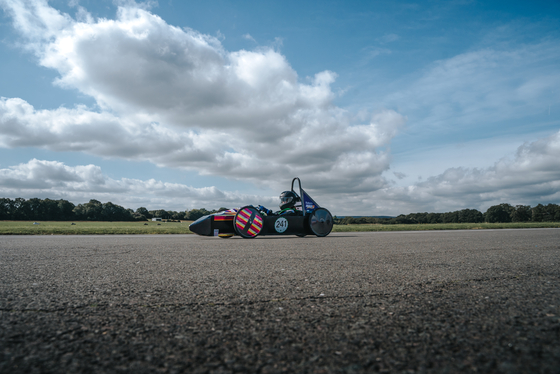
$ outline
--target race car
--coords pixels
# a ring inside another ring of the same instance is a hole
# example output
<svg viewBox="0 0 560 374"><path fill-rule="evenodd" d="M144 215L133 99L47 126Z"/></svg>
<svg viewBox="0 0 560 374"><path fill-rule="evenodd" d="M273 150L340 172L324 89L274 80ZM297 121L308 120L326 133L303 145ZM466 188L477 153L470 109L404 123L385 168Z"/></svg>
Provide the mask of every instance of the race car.
<svg viewBox="0 0 560 374"><path fill-rule="evenodd" d="M298 197L299 203L295 207L295 215L278 215L264 209L260 206L247 205L238 209L231 209L202 217L190 224L189 229L194 233L204 236L215 236L227 238L237 235L247 239L265 235L295 235L301 237L308 235L315 235L319 237L325 237L331 232L333 225L333 217L328 210L319 206L302 188L300 179L296 177L292 180L291 191ZM294 184L298 180L299 190L299 196L294 189Z"/></svg>

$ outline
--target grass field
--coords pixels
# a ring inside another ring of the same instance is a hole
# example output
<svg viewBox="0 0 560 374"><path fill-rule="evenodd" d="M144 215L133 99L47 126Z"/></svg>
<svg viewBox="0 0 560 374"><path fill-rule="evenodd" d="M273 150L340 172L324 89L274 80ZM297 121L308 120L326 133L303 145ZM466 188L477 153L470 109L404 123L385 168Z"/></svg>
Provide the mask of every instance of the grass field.
<svg viewBox="0 0 560 374"><path fill-rule="evenodd" d="M560 222L519 222L515 223L452 223L430 224L397 224L393 225L371 224L339 225L335 225L332 232L346 232L369 231L413 231L436 230L460 230L483 229L506 229L529 228L560 228Z"/></svg>
<svg viewBox="0 0 560 374"><path fill-rule="evenodd" d="M33 224L35 221L0 221L0 235L98 235L121 234L186 234L191 233L188 228L191 221L185 221L181 223L175 222L103 222L81 221L70 222L66 221L38 221L39 224Z"/></svg>
<svg viewBox="0 0 560 374"><path fill-rule="evenodd" d="M41 221L36 224L32 221L0 221L0 235L99 235L122 234L190 234L188 227L192 221L174 222L104 222L76 221L73 226L71 222ZM391 225L371 224L335 225L332 232L388 231L411 231L434 230L454 230L532 228L560 228L560 222L527 222L525 223L481 223L443 224L409 224Z"/></svg>

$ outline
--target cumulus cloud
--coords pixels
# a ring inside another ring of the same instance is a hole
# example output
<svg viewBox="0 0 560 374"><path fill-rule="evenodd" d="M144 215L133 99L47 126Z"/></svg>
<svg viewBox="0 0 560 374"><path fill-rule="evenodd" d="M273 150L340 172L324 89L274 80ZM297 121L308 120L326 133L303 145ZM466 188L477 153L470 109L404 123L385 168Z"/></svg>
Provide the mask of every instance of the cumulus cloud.
<svg viewBox="0 0 560 374"><path fill-rule="evenodd" d="M253 50L226 51L217 38L193 30L175 27L133 2L121 3L115 19L93 19L81 8L79 21L50 7L46 1L30 1L2 0L3 7L12 15L14 25L43 66L56 70L60 74L55 83L63 87L75 89L95 99L99 110L84 107L37 110L21 98L3 98L0 102L0 144L4 147L31 146L54 150L74 150L104 156L146 160L162 166L195 170L202 174L211 174L251 181L285 179L305 173L316 182L312 188L337 190L342 178L351 178L354 189L372 191L385 185L381 173L389 167L390 156L380 149L389 144L406 119L395 111L383 110L372 114L369 123L357 123L353 115L333 104L334 94L330 88L337 75L329 71L319 72L304 84L282 54L270 47Z"/></svg>
<svg viewBox="0 0 560 374"><path fill-rule="evenodd" d="M95 100L95 107L78 106L71 108L37 109L23 98L0 98L0 148L33 147L56 151L84 152L103 157L148 161L161 166L243 180L281 191L293 176L305 177L305 186L322 205L333 208L334 214L397 214L412 211L446 211L472 207L482 209L499 202L530 204L559 199L559 134L521 146L513 159L502 159L489 168L456 167L406 187L397 187L383 178L384 172L402 181L407 175L390 171L390 144L407 120L401 113L386 109L357 115L333 104L336 95L331 88L338 75L328 70L302 79L278 49L260 46L252 50L227 51L221 43L222 34L217 37L170 25L149 10L150 5L121 0L115 19L94 19L78 1L71 1L76 10L75 18L60 12L43 0L0 0L0 4L21 36L21 45L36 56L39 64L59 73L55 85L79 91ZM405 82L405 87L381 101L389 108L396 108L416 118L408 130L430 134L451 124L474 130L492 123L515 120L520 114L530 115L547 110L560 99L555 88L560 82L556 61L560 58L559 46L553 39L509 49L486 48L474 50L432 64L415 80ZM151 204L161 208L239 206L248 203L276 204L275 198L221 191L213 187L202 189L152 180L114 179L106 177L98 166L88 165L72 167L52 161L35 160L0 171L0 186L14 197L59 197L78 202L93 198L132 207ZM371 58L392 51L373 46L362 51ZM379 38L379 44L388 44L400 38L393 33Z"/></svg>
<svg viewBox="0 0 560 374"><path fill-rule="evenodd" d="M317 189L313 196L319 203L338 215L357 214L369 215L378 213L395 215L416 212L443 212L475 207L483 212L490 206L505 202L513 204L533 205L560 201L560 169L557 164L560 157L560 131L548 137L521 145L513 158L504 158L487 168L450 168L441 174L407 187L389 186L383 182L371 180L372 184L378 183L375 191L356 189L344 190L343 186L349 187L347 180L342 180L340 192L334 195ZM60 162L33 159L27 163L0 169L0 186L6 197L22 197L61 198L76 202L85 202L92 198L133 208L143 206L176 210L199 208L237 207L249 204L261 204L274 208L278 203L278 197L222 191L215 187L197 188L181 184L160 181L123 178L115 179L106 176L99 166L92 165L68 166ZM304 188L310 187L306 179Z"/></svg>
<svg viewBox="0 0 560 374"><path fill-rule="evenodd" d="M558 202L560 198L560 170L559 166L560 154L560 131L546 138L521 145L513 158L502 158L489 168L468 168L460 167L450 168L442 173L410 186L385 188L375 192L365 203L375 204L378 210L404 213L431 211L442 212L468 208L474 208L484 211L489 207L501 203L536 205L540 203Z"/></svg>
<svg viewBox="0 0 560 374"><path fill-rule="evenodd" d="M222 207L237 207L249 204L266 204L270 206L277 204L277 199L269 196L257 196L234 192L221 191L215 187L196 188L178 183L168 183L152 179L142 180L125 178L119 179L112 179L104 174L99 166L91 165L68 166L60 162L33 159L28 162L0 170L0 186L3 192L3 197L9 197L66 199L75 203L80 203L95 199L105 202L109 201L133 209L143 206L150 209L184 210L204 207L209 209Z"/></svg>

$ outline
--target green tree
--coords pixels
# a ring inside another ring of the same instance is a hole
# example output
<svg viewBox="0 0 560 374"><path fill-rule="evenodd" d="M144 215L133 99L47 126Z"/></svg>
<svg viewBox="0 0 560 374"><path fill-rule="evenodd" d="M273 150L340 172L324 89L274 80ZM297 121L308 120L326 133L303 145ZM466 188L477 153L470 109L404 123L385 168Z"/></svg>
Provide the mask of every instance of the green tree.
<svg viewBox="0 0 560 374"><path fill-rule="evenodd" d="M538 204L538 205L532 208L531 211L531 220L534 222L541 222L543 221L544 213L544 207L542 204Z"/></svg>
<svg viewBox="0 0 560 374"><path fill-rule="evenodd" d="M13 219L20 220L30 220L31 212L28 205L26 200L22 198L16 198L13 202L13 208L14 206L13 215Z"/></svg>
<svg viewBox="0 0 560 374"><path fill-rule="evenodd" d="M353 217L349 216L348 216L343 219L344 224L355 224L357 223L357 219Z"/></svg>
<svg viewBox="0 0 560 374"><path fill-rule="evenodd" d="M395 224L411 224L416 223L415 221L411 219L407 216L403 214L389 220L390 223Z"/></svg>
<svg viewBox="0 0 560 374"><path fill-rule="evenodd" d="M434 224L438 223L442 223L442 218L440 213L429 213L426 217L426 223Z"/></svg>
<svg viewBox="0 0 560 374"><path fill-rule="evenodd" d="M121 213L118 206L117 206L111 202L107 202L102 204L101 216L101 220L106 221L121 221Z"/></svg>
<svg viewBox="0 0 560 374"><path fill-rule="evenodd" d="M554 221L559 222L560 222L560 206L557 205L556 208L554 217Z"/></svg>
<svg viewBox="0 0 560 374"><path fill-rule="evenodd" d="M43 203L41 199L37 198L31 198L24 203L25 208L27 217L29 217L26 219L35 220L39 220L43 219L44 214Z"/></svg>
<svg viewBox="0 0 560 374"><path fill-rule="evenodd" d="M169 219L170 218L170 214L165 210L164 209L161 209L157 210L150 211L150 212L153 216L154 217L165 219Z"/></svg>
<svg viewBox="0 0 560 374"><path fill-rule="evenodd" d="M458 211L458 222L461 223L476 223L483 222L484 220L484 215L479 211L475 209L464 209L460 211Z"/></svg>
<svg viewBox="0 0 560 374"><path fill-rule="evenodd" d="M503 203L498 205L492 206L486 211L485 216L486 222L493 223L504 223L512 221L511 214L515 209L511 204Z"/></svg>
<svg viewBox="0 0 560 374"><path fill-rule="evenodd" d="M458 223L458 212L456 211L454 212L447 212L442 214L442 223Z"/></svg>
<svg viewBox="0 0 560 374"><path fill-rule="evenodd" d="M551 222L555 221L555 217L558 209L559 209L559 206L555 204L550 203L544 207L543 221L546 221Z"/></svg>
<svg viewBox="0 0 560 374"><path fill-rule="evenodd" d="M136 210L136 213L143 216L145 220L146 219L150 219L153 217L151 213L144 207L141 207Z"/></svg>
<svg viewBox="0 0 560 374"><path fill-rule="evenodd" d="M74 211L75 205L67 200L62 200L62 199L55 202L57 203L58 215L58 219L63 220L72 220L75 218Z"/></svg>
<svg viewBox="0 0 560 374"><path fill-rule="evenodd" d="M531 207L528 205L516 205L514 209L511 213L511 216L512 222L527 222L531 220Z"/></svg>
<svg viewBox="0 0 560 374"><path fill-rule="evenodd" d="M103 204L99 200L91 199L88 203L84 204L80 204L75 207L74 211L77 217L77 219L84 220L97 221L101 221L102 219Z"/></svg>
<svg viewBox="0 0 560 374"><path fill-rule="evenodd" d="M134 219L130 211L121 206L114 204L110 202L106 202L108 203L102 204L102 210L101 217L102 215L102 220L107 221L130 221L134 220Z"/></svg>
<svg viewBox="0 0 560 374"><path fill-rule="evenodd" d="M47 198L41 201L41 218L39 219L46 220L60 220L60 213L58 207L58 203L57 201Z"/></svg>
<svg viewBox="0 0 560 374"><path fill-rule="evenodd" d="M172 211L168 211L169 217L170 219L175 220L180 220L184 218L184 213L182 212Z"/></svg>
<svg viewBox="0 0 560 374"><path fill-rule="evenodd" d="M0 198L0 219L4 220L8 220L13 219L14 209L15 211L14 203L11 199L7 198Z"/></svg>
<svg viewBox="0 0 560 374"><path fill-rule="evenodd" d="M185 216L187 220L195 220L201 217L213 213L203 208L200 209L193 209L188 211Z"/></svg>
<svg viewBox="0 0 560 374"><path fill-rule="evenodd" d="M418 223L423 224L429 223L428 219L428 215L430 215L426 212L422 212L424 213L416 213L414 218Z"/></svg>

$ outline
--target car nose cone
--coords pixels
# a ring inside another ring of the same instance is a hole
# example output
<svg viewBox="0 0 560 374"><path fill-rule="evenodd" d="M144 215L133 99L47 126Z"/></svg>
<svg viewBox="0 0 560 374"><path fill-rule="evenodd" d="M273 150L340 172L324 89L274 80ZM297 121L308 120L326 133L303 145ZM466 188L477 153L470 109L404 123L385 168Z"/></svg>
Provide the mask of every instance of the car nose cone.
<svg viewBox="0 0 560 374"><path fill-rule="evenodd" d="M198 219L189 225L189 230L194 233L201 235L207 236L212 235L212 219L211 215L207 215Z"/></svg>

